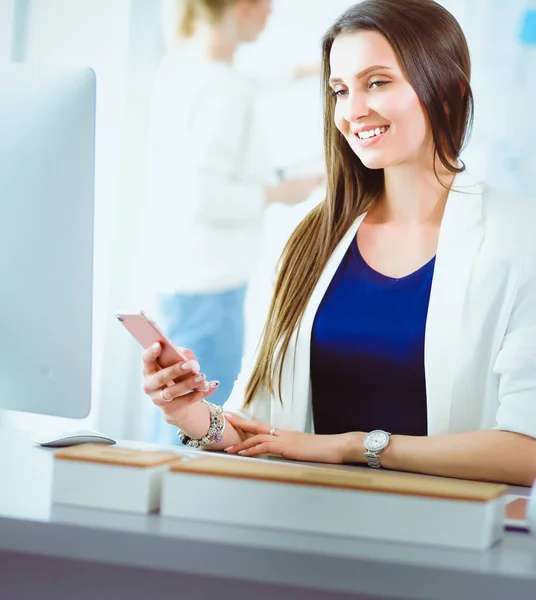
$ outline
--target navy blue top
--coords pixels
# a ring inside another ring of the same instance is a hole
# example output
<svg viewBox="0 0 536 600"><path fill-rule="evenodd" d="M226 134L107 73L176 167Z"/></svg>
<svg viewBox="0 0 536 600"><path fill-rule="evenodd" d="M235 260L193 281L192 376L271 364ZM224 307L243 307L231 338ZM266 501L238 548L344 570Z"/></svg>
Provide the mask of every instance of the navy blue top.
<svg viewBox="0 0 536 600"><path fill-rule="evenodd" d="M378 273L365 262L354 239L325 294L314 320L311 344L311 372L313 413L315 432L321 434L334 434L352 431L368 432L374 429L382 429L395 434L427 435L427 416L424 359L424 337L435 258L409 276L396 279Z"/></svg>

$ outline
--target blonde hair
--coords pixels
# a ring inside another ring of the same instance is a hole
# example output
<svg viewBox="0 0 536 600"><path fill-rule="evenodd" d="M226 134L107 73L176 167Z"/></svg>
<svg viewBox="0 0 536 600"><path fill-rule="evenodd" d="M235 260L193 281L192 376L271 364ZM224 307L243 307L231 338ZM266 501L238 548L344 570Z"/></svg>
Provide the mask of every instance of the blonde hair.
<svg viewBox="0 0 536 600"><path fill-rule="evenodd" d="M189 38L195 35L199 23L206 23L210 25L215 25L220 22L227 8L235 3L237 0L177 0L177 8L176 35L181 38Z"/></svg>

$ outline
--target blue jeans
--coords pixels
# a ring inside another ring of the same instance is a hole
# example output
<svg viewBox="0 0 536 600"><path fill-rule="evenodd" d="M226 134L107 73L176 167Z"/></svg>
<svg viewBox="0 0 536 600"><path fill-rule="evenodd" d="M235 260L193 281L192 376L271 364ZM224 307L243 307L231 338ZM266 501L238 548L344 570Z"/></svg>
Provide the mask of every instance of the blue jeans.
<svg viewBox="0 0 536 600"><path fill-rule="evenodd" d="M230 395L241 366L244 344L244 306L246 286L242 286L236 289L218 293L196 294L160 294L156 296L153 312L155 321L175 345L191 349L195 354L201 367L201 372L205 373L208 381L216 380L220 381L219 389L209 397L212 403L222 405ZM177 434L177 428L165 422L159 410L153 414L148 441L161 444L181 445Z"/></svg>

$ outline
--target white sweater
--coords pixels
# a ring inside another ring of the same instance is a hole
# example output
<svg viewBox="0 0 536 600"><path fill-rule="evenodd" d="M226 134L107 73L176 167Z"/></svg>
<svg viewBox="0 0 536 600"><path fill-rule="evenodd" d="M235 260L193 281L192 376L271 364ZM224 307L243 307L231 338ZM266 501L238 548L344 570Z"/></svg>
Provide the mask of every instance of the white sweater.
<svg viewBox="0 0 536 600"><path fill-rule="evenodd" d="M149 180L147 202L144 208L142 227L149 284L153 292L216 292L232 289L246 282L256 261L260 247L264 206L264 186L273 182L273 171L269 156L268 142L255 113L253 83L229 65L203 59L185 49L168 54L161 64L155 80L149 137Z"/></svg>

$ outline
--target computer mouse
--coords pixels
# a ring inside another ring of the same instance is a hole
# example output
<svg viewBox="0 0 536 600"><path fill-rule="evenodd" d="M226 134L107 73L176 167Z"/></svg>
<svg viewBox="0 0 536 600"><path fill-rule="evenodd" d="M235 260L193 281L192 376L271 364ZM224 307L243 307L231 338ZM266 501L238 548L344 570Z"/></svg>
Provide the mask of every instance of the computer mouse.
<svg viewBox="0 0 536 600"><path fill-rule="evenodd" d="M98 432L86 430L79 431L67 432L53 436L36 436L33 441L37 444L44 447L51 447L55 448L72 446L87 443L92 443L112 445L117 443L115 440Z"/></svg>

